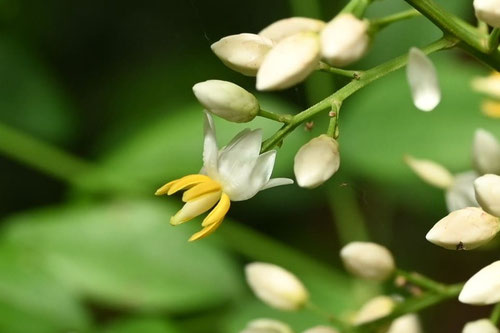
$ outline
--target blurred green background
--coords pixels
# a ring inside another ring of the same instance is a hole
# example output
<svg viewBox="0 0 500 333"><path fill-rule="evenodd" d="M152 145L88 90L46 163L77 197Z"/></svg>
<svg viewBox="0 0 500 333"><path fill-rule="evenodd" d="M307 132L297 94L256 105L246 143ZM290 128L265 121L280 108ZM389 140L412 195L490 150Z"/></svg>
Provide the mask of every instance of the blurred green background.
<svg viewBox="0 0 500 333"><path fill-rule="evenodd" d="M311 291L313 300L330 312L347 315L377 292L395 292L390 283L379 287L348 277L337 258L340 247L348 241L372 239L391 248L400 268L418 271L447 283L463 281L498 257L496 245L473 252L451 252L426 242L424 233L446 213L443 193L420 182L401 160L405 153L436 160L456 172L471 169L470 152L474 130L481 126L500 136L500 121L483 117L479 109L482 97L470 90L470 79L490 71L459 51L433 55L443 92L443 101L433 113L422 113L413 107L403 70L392 74L360 91L343 105L340 127L341 171L323 187L312 191L290 186L264 191L249 201L234 203L227 219L215 235L191 245L186 240L199 226L199 219L173 229L168 219L180 206L179 198L153 197L155 189L169 180L198 171L201 165L202 112L191 92L192 84L209 79L230 80L254 92L254 80L228 70L210 51L210 44L227 35L243 32L256 32L277 19L297 15L329 20L346 2L333 0L175 1L48 1L0 0L0 210L2 218L0 240L0 333L42 333L49 332L236 333L252 318L267 317L285 320L298 332L325 320L309 313L281 313L258 302L244 282L243 264L256 260L276 263L296 273ZM421 17L386 28L376 38L367 57L352 68L365 69L407 51L412 46L422 46L440 36L440 32ZM306 84L280 93L257 93L264 110L295 113L327 95L345 82L317 72ZM489 309L466 306L453 301L422 312L426 332L455 332L468 320L487 315ZM328 117L321 114L310 132L298 127L279 151L274 176L293 177L293 155L303 143L326 130ZM262 127L268 137L279 125L262 118L247 124L232 124L216 118L219 146L245 127ZM367 17L378 17L409 8L402 0L377 1L368 9ZM473 23L470 0L440 1L443 6Z"/></svg>

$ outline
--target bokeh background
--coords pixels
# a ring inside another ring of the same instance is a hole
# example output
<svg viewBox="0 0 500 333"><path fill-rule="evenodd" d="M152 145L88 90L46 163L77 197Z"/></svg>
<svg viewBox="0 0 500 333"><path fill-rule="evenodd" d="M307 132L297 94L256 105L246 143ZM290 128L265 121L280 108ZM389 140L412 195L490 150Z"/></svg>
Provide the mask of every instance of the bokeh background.
<svg viewBox="0 0 500 333"><path fill-rule="evenodd" d="M338 251L347 241L371 239L390 247L400 267L420 272L447 283L461 282L498 257L497 244L472 252L446 251L425 241L426 231L446 213L443 193L422 183L403 163L404 153L436 160L457 173L471 168L471 141L476 127L487 128L500 138L500 121L484 117L479 110L482 97L470 89L472 77L489 74L489 70L461 52L450 51L433 55L443 92L443 103L431 114L414 109L403 71L398 71L364 89L344 103L340 123L341 171L324 186L311 191L290 186L264 191L249 201L234 203L228 217L215 235L190 245L186 240L199 226L199 220L175 228L168 225L169 218L180 206L179 198L153 197L155 189L169 180L198 171L201 165L202 112L191 92L192 84L209 79L230 80L254 92L254 79L241 76L225 67L213 54L208 46L223 36L243 32L257 32L275 20L295 15L330 19L346 2L329 0L178 1L131 1L1 0L0 5L0 207L0 333L82 332L201 333L235 333L242 329L247 321L259 317L282 319L298 331L325 321L308 312L285 313L268 308L253 297L244 281L243 264L256 260L276 263L296 273L311 291L313 300L331 313L348 315L377 292L395 293L391 283L379 286L348 277L338 259ZM365 69L441 37L439 31L421 17L386 28L377 36L366 59L351 68ZM346 82L318 72L303 85L278 93L256 93L265 110L294 113L325 97ZM487 316L488 307L476 308L451 301L422 312L426 332L457 332L467 320ZM303 143L327 129L327 115L320 115L311 132L299 127L280 148L274 176L293 176L293 155ZM267 136L279 127L277 123L258 118L249 124L234 124L216 119L220 146L244 127L262 127ZM409 8L402 0L376 1L367 12L368 17L378 17ZM471 1L439 1L443 6L474 23Z"/></svg>

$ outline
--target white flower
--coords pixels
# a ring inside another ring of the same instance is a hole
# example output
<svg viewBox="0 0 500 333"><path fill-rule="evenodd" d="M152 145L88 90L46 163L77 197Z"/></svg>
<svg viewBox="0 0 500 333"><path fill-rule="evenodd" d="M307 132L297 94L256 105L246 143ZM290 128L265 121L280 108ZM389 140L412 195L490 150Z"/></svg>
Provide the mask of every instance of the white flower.
<svg viewBox="0 0 500 333"><path fill-rule="evenodd" d="M182 200L187 203L171 218L170 223L176 225L186 222L204 213L214 207L213 209L202 222L203 229L192 236L189 241L197 240L209 235L218 228L230 207L230 201L240 201L250 199L262 190L281 185L292 184L293 180L284 178L270 179L274 164L276 151L270 151L260 155L262 136L261 130L251 130L247 129L238 134L227 146L218 151L212 117L209 113L205 112L205 130L203 159L204 165L200 174L189 175L166 184L156 191L156 195L173 194L181 190L185 190Z"/></svg>
<svg viewBox="0 0 500 333"><path fill-rule="evenodd" d="M257 114L260 109L259 103L255 96L244 89L233 83L227 81L215 80L210 80L198 83L193 86L193 91L199 102L209 111L229 121L236 122L247 122L252 120Z"/></svg>
<svg viewBox="0 0 500 333"><path fill-rule="evenodd" d="M412 47L409 52L408 64L406 69L407 79L410 87L414 105L419 109L423 111L431 111L439 104L441 97L441 92L439 86L436 70L432 62L422 51L417 48Z"/></svg>
<svg viewBox="0 0 500 333"><path fill-rule="evenodd" d="M500 174L500 142L496 139L494 135L487 131L483 129L476 130L473 145L473 156L475 168L482 174L490 173L493 174Z"/></svg>
<svg viewBox="0 0 500 333"><path fill-rule="evenodd" d="M478 247L488 242L497 234L500 229L500 224L498 219L479 208L472 207L458 210L452 212L435 224L431 230L426 234L426 239L432 243L447 249L456 250L470 250Z"/></svg>
<svg viewBox="0 0 500 333"><path fill-rule="evenodd" d="M293 333L292 329L284 323L277 320L264 318L259 318L261 319L256 319L248 323L246 327L243 331L240 331L240 333Z"/></svg>
<svg viewBox="0 0 500 333"><path fill-rule="evenodd" d="M475 179L479 176L475 171L467 171L469 172L460 173L455 175L453 184L448 188L446 190L446 195L445 193L447 207L449 212L469 207L479 207L474 191L474 183Z"/></svg>
<svg viewBox="0 0 500 333"><path fill-rule="evenodd" d="M497 261L483 268L469 279L465 284L459 296L459 301L466 304L477 305L487 305L500 302L500 261Z"/></svg>
<svg viewBox="0 0 500 333"><path fill-rule="evenodd" d="M216 42L211 45L211 49L226 66L242 74L249 76L256 76L257 72L261 65L266 55L273 46L273 42L268 38L254 34L245 33L225 37Z"/></svg>
<svg viewBox="0 0 500 333"><path fill-rule="evenodd" d="M475 188L476 197L480 204L483 209L487 212L495 216L500 217L500 176L497 175L487 174L475 180L474 186Z"/></svg>
<svg viewBox="0 0 500 333"><path fill-rule="evenodd" d="M295 156L294 165L294 171L297 182L299 186L307 188L314 188L322 184L327 180L339 169L340 161L340 156L338 146L338 142L334 139L326 135L321 135L318 137L314 138L300 148Z"/></svg>
<svg viewBox="0 0 500 333"><path fill-rule="evenodd" d="M500 27L500 0L474 0L473 4L476 16L480 20L485 22L489 25L493 27Z"/></svg>
<svg viewBox="0 0 500 333"><path fill-rule="evenodd" d="M339 333L338 331L330 327L326 326L315 326L303 332L304 333Z"/></svg>
<svg viewBox="0 0 500 333"><path fill-rule="evenodd" d="M356 315L354 319L354 325L360 325L372 321L390 314L393 310L395 306L395 302L391 297L385 296L378 296L368 301L368 302L363 305Z"/></svg>
<svg viewBox="0 0 500 333"><path fill-rule="evenodd" d="M246 278L249 285L258 298L270 306L276 308L283 310L296 310L304 306L307 301L309 296L307 291L301 281L294 275L288 271L278 266L267 263L256 262L248 264L245 268Z"/></svg>
<svg viewBox="0 0 500 333"><path fill-rule="evenodd" d="M391 275L395 268L395 265L393 257L390 251L386 248L376 243L364 242L351 242L342 248L340 255L346 269L351 273L356 276L366 279L378 281L382 281L386 279Z"/></svg>
<svg viewBox="0 0 500 333"><path fill-rule="evenodd" d="M392 322L390 328L386 333L421 333L422 331L421 325L417 315L413 314L407 314L396 319Z"/></svg>
<svg viewBox="0 0 500 333"><path fill-rule="evenodd" d="M367 21L358 19L354 15L346 13L338 15L327 24L321 33L321 43L322 55L326 61L335 66L345 66L360 59L364 55L368 48L370 40L368 33L369 24Z"/></svg>
<svg viewBox="0 0 500 333"><path fill-rule="evenodd" d="M274 90L285 89L301 82L317 67L320 57L320 51L319 38L316 33L299 33L286 38L282 40L272 48L265 58L257 74L257 81L256 85L258 90Z"/></svg>
<svg viewBox="0 0 500 333"><path fill-rule="evenodd" d="M433 186L444 189L448 188L453 184L454 180L453 176L446 168L439 164L430 160L418 159L411 156L405 156L405 161L416 174L424 181Z"/></svg>
<svg viewBox="0 0 500 333"><path fill-rule="evenodd" d="M325 27L325 22L320 20L303 17L292 17L290 18L282 19L275 22L265 28L259 32L259 35L270 39L275 42L278 42L290 36L303 32L314 32L318 33Z"/></svg>
<svg viewBox="0 0 500 333"><path fill-rule="evenodd" d="M498 333L500 332L492 323L489 319L482 319L475 321L466 323L462 331L462 333Z"/></svg>

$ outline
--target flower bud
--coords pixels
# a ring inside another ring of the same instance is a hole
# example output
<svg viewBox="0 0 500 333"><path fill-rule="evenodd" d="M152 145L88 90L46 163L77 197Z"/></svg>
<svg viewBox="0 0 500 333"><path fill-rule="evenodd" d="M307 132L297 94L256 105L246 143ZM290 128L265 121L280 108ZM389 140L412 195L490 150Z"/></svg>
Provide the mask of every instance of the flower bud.
<svg viewBox="0 0 500 333"><path fill-rule="evenodd" d="M392 323L387 333L421 333L422 331L421 325L417 315L413 314L408 314L395 319Z"/></svg>
<svg viewBox="0 0 500 333"><path fill-rule="evenodd" d="M345 66L358 60L364 55L368 48L370 40L367 32L369 26L368 22L357 18L353 14L340 14L329 22L327 24L321 33L321 45L323 58L333 66Z"/></svg>
<svg viewBox="0 0 500 333"><path fill-rule="evenodd" d="M485 22L489 25L493 27L500 27L500 0L474 0L473 4L475 12L476 17L480 20Z"/></svg>
<svg viewBox="0 0 500 333"><path fill-rule="evenodd" d="M409 52L408 64L406 70L407 78L410 88L414 104L420 111L431 111L438 105L441 99L441 92L439 86L436 70L432 62L420 49L412 47Z"/></svg>
<svg viewBox="0 0 500 333"><path fill-rule="evenodd" d="M382 281L386 279L391 275L395 268L394 258L388 249L376 243L364 242L351 242L342 248L340 255L346 269L353 275L369 280Z"/></svg>
<svg viewBox="0 0 500 333"><path fill-rule="evenodd" d="M483 210L495 216L500 217L500 176L491 174L487 174L475 180L474 185L476 197Z"/></svg>
<svg viewBox="0 0 500 333"><path fill-rule="evenodd" d="M276 308L283 310L296 310L304 306L307 301L309 296L307 291L304 286L298 278L287 270L275 265L267 263L256 262L247 265L245 269L246 277L248 283L250 287L259 299L270 306Z"/></svg>
<svg viewBox="0 0 500 333"><path fill-rule="evenodd" d="M278 42L288 37L299 33L306 32L313 32L318 33L325 27L325 22L320 20L303 17L292 17L290 18L282 19L275 22L265 28L259 32L259 35L270 39L274 42Z"/></svg>
<svg viewBox="0 0 500 333"><path fill-rule="evenodd" d="M500 332L492 323L489 319L482 319L475 321L466 323L462 331L462 333L498 333Z"/></svg>
<svg viewBox="0 0 500 333"><path fill-rule="evenodd" d="M500 73L495 71L486 77L477 77L473 79L471 83L473 90L483 94L487 95L496 99L500 99Z"/></svg>
<svg viewBox="0 0 500 333"><path fill-rule="evenodd" d="M303 332L304 333L339 333L338 331L330 327L326 326L316 326L314 327L309 329Z"/></svg>
<svg viewBox="0 0 500 333"><path fill-rule="evenodd" d="M272 48L265 58L257 74L257 81L256 85L258 90L276 90L288 88L303 81L317 66L320 58L320 50L319 39L316 33L300 33L286 38L282 40Z"/></svg>
<svg viewBox="0 0 500 333"><path fill-rule="evenodd" d="M295 156L294 163L294 172L299 186L311 189L317 187L326 181L339 169L340 163L340 157L338 143L336 140L326 135L321 135L318 137L314 138L300 148Z"/></svg>
<svg viewBox="0 0 500 333"><path fill-rule="evenodd" d="M435 224L431 230L426 235L427 240L434 244L450 250L471 250L480 246L488 242L497 234L500 229L500 224L498 219L479 208L473 207L458 210L452 212Z"/></svg>
<svg viewBox="0 0 500 333"><path fill-rule="evenodd" d="M258 319L252 321L247 324L246 328L239 333L293 333L292 329L284 323L277 320L271 319L262 318Z"/></svg>
<svg viewBox="0 0 500 333"><path fill-rule="evenodd" d="M453 184L446 190L446 204L449 212L469 207L479 207L474 191L474 183L475 179L479 176L475 171L470 171L455 175Z"/></svg>
<svg viewBox="0 0 500 333"><path fill-rule="evenodd" d="M211 45L211 49L226 66L244 75L251 76L256 76L257 72L261 65L266 55L273 46L273 42L266 37L248 33L242 33L225 37L216 42Z"/></svg>
<svg viewBox="0 0 500 333"><path fill-rule="evenodd" d="M465 284L459 296L459 301L466 304L477 305L487 305L500 302L500 261L497 261L483 268L469 279Z"/></svg>
<svg viewBox="0 0 500 333"><path fill-rule="evenodd" d="M429 184L436 187L444 189L449 188L453 184L454 180L453 176L446 168L439 164L435 162L428 160L421 159L417 159L411 156L405 156L405 161L410 168L424 181Z"/></svg>
<svg viewBox="0 0 500 333"><path fill-rule="evenodd" d="M385 316L389 314L394 310L395 304L394 300L390 297L386 296L379 296L370 300L362 306L356 315L354 319L354 325L360 325L364 323L372 321Z"/></svg>
<svg viewBox="0 0 500 333"><path fill-rule="evenodd" d="M473 157L475 168L482 174L500 174L500 142L489 132L483 129L476 130L473 145Z"/></svg>
<svg viewBox="0 0 500 333"><path fill-rule="evenodd" d="M220 117L232 122L247 122L252 120L257 114L260 108L258 101L255 96L237 85L230 82L218 80L210 80L198 83L193 86L193 92L200 103L210 112Z"/></svg>

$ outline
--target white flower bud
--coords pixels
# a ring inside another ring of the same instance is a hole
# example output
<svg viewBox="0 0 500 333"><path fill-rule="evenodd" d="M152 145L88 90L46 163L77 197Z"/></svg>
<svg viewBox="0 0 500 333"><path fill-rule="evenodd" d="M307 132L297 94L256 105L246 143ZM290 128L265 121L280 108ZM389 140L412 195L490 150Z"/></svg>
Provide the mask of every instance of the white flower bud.
<svg viewBox="0 0 500 333"><path fill-rule="evenodd" d="M366 279L378 281L382 281L386 279L391 275L395 268L395 265L393 257L390 251L386 248L376 243L364 242L351 242L342 248L340 255L346 269L351 273L356 276Z"/></svg>
<svg viewBox="0 0 500 333"><path fill-rule="evenodd" d="M412 47L409 52L408 64L406 70L407 78L410 88L413 100L415 106L422 111L431 111L438 105L441 99L441 92L439 86L436 70L430 59L418 48Z"/></svg>
<svg viewBox="0 0 500 333"><path fill-rule="evenodd" d="M278 266L267 263L255 262L247 265L245 269L247 282L257 297L270 306L276 308L283 310L296 310L304 306L307 301L309 296L307 291L301 281L294 275L288 271Z"/></svg>
<svg viewBox="0 0 500 333"><path fill-rule="evenodd" d="M303 332L304 333L339 333L338 331L330 327L326 326L315 326Z"/></svg>
<svg viewBox="0 0 500 333"><path fill-rule="evenodd" d="M368 33L369 23L366 21L358 19L353 14L341 14L329 21L321 33L321 45L323 58L333 66L345 66L358 60L365 54L368 48L370 40Z"/></svg>
<svg viewBox="0 0 500 333"><path fill-rule="evenodd" d="M290 18L282 19L275 22L265 28L259 32L259 36L263 36L268 38L275 42L281 41L283 39L298 33L307 32L314 32L318 33L325 27L325 22L320 20L303 17L292 17Z"/></svg>
<svg viewBox="0 0 500 333"><path fill-rule="evenodd" d="M473 158L475 167L481 174L485 174L489 173L494 174L500 174L500 142L489 132L483 129L476 130L473 145Z"/></svg>
<svg viewBox="0 0 500 333"><path fill-rule="evenodd" d="M492 97L496 99L500 99L500 73L496 71L486 77L477 77L472 80L471 84L473 89L478 92L485 94Z"/></svg>
<svg viewBox="0 0 500 333"><path fill-rule="evenodd" d="M299 186L306 188L314 188L319 186L329 179L339 168L340 164L340 157L338 143L336 140L326 135L321 135L318 137L314 138L300 148L295 156L294 163L294 172Z"/></svg>
<svg viewBox="0 0 500 333"><path fill-rule="evenodd" d="M247 324L246 328L239 333L293 333L292 329L284 323L277 320L271 319L262 318L258 319L252 321Z"/></svg>
<svg viewBox="0 0 500 333"><path fill-rule="evenodd" d="M255 96L237 85L230 82L218 80L210 80L198 83L193 86L193 91L197 99L207 110L216 115L229 121L236 122L247 122L252 120L257 114L260 108L258 101Z"/></svg>
<svg viewBox="0 0 500 333"><path fill-rule="evenodd" d="M491 174L487 174L475 180L474 185L477 200L483 209L487 212L495 216L500 217L500 176Z"/></svg>
<svg viewBox="0 0 500 333"><path fill-rule="evenodd" d="M360 325L364 323L372 321L385 316L389 314L394 310L395 304L394 300L390 297L386 296L379 296L370 300L362 306L356 315L354 319L354 325Z"/></svg>
<svg viewBox="0 0 500 333"><path fill-rule="evenodd" d="M268 38L254 34L245 33L225 37L216 42L211 45L211 49L226 66L242 74L249 76L256 76L257 72L261 65L266 55L273 46L273 42Z"/></svg>
<svg viewBox="0 0 500 333"><path fill-rule="evenodd" d="M458 210L452 212L435 224L431 230L426 235L427 240L434 244L450 250L471 250L480 246L488 242L497 234L500 229L500 224L498 219L479 208L472 207Z"/></svg>
<svg viewBox="0 0 500 333"><path fill-rule="evenodd" d="M483 268L469 279L465 284L459 296L459 301L466 304L477 305L487 305L500 302L500 261L497 261Z"/></svg>
<svg viewBox="0 0 500 333"><path fill-rule="evenodd" d="M314 33L300 33L286 38L282 40L272 48L265 58L257 74L257 80L256 85L258 90L274 90L285 89L301 82L317 67L320 56L320 48L318 35Z"/></svg>
<svg viewBox="0 0 500 333"><path fill-rule="evenodd" d="M466 323L462 331L462 333L498 333L500 332L492 323L489 319L482 319L475 321Z"/></svg>
<svg viewBox="0 0 500 333"><path fill-rule="evenodd" d="M417 315L413 314L408 314L395 319L392 323L389 329L386 333L422 333L421 325Z"/></svg>
<svg viewBox="0 0 500 333"><path fill-rule="evenodd" d="M474 0L473 4L476 16L480 20L485 22L489 25L493 27L500 27L500 0Z"/></svg>
<svg viewBox="0 0 500 333"><path fill-rule="evenodd" d="M461 173L454 176L454 182L446 191L446 201L447 207L449 212L469 207L479 207L474 191L474 183L475 179L479 176L475 171L469 171L467 172Z"/></svg>
<svg viewBox="0 0 500 333"><path fill-rule="evenodd" d="M405 161L410 168L424 181L429 184L436 187L444 189L449 188L453 184L454 180L453 176L446 168L439 164L435 162L428 160L421 159L417 159L411 156L405 156Z"/></svg>

